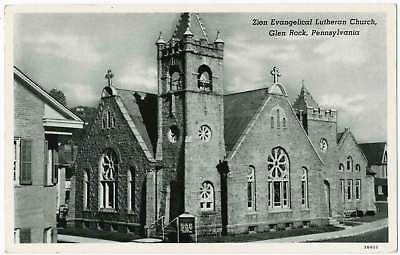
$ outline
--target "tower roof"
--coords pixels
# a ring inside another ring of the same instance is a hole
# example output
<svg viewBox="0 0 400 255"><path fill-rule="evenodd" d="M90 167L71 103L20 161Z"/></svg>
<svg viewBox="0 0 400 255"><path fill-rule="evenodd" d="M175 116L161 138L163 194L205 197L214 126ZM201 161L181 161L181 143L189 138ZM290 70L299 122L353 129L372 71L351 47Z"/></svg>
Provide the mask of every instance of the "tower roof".
<svg viewBox="0 0 400 255"><path fill-rule="evenodd" d="M313 98L310 92L308 91L303 82L301 89L299 96L298 96L293 105L293 107L297 109L306 110L307 107L318 108L319 108L319 106L315 100Z"/></svg>
<svg viewBox="0 0 400 255"><path fill-rule="evenodd" d="M205 39L209 43L209 39L204 24L201 19L199 14L197 13L190 13L186 12L181 14L180 15L175 30L172 37L180 40L183 39L184 35L192 34L195 39Z"/></svg>

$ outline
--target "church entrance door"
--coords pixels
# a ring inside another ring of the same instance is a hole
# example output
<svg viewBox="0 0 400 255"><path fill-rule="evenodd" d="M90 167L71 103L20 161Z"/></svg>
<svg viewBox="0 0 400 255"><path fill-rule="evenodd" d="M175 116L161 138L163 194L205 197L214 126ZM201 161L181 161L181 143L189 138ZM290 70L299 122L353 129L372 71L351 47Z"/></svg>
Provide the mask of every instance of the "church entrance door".
<svg viewBox="0 0 400 255"><path fill-rule="evenodd" d="M331 211L330 194L330 185L328 181L326 180L324 180L324 189L326 205L329 213L329 217L331 217L332 216Z"/></svg>

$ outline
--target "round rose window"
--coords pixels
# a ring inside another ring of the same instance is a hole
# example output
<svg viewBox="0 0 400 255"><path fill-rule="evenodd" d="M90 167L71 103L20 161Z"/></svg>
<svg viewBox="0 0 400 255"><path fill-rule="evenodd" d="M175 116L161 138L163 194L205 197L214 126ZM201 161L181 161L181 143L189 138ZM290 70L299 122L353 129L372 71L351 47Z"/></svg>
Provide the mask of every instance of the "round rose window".
<svg viewBox="0 0 400 255"><path fill-rule="evenodd" d="M207 125L203 125L199 127L198 135L199 137L202 142L208 142L211 138L212 133L210 127L207 126Z"/></svg>

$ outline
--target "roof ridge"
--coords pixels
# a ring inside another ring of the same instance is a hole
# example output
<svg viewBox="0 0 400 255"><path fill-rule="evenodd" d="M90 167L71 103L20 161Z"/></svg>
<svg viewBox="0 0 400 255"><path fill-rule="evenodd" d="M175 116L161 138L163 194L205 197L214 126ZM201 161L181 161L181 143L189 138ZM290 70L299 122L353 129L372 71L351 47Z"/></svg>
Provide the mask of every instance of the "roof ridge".
<svg viewBox="0 0 400 255"><path fill-rule="evenodd" d="M113 87L118 90L133 92L142 93L144 93L154 95L158 95L155 93L142 91L136 90L134 90L122 88Z"/></svg>
<svg viewBox="0 0 400 255"><path fill-rule="evenodd" d="M224 94L224 96L227 96L240 94L252 92L262 90L266 90L266 88L260 88L256 89L243 91L235 92L228 94Z"/></svg>

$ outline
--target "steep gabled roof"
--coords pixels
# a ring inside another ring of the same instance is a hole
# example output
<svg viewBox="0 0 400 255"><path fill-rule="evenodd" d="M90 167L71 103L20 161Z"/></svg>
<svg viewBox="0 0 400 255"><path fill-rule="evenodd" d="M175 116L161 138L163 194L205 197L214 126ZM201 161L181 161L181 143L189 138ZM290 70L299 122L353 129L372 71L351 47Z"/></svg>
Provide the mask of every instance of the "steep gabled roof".
<svg viewBox="0 0 400 255"><path fill-rule="evenodd" d="M226 148L226 152L228 153L231 151L243 132L249 124L251 120L257 111L262 105L268 96L265 89L256 89L258 90L247 91L238 93L230 94L224 96L224 136Z"/></svg>
<svg viewBox="0 0 400 255"><path fill-rule="evenodd" d="M42 99L45 104L49 106L51 110L55 112L61 116L66 119L61 120L57 120L65 124L61 124L66 126L64 127L82 129L84 122L76 115L66 107L60 103L54 98L43 88L14 65L14 79L20 80L20 83L27 87Z"/></svg>
<svg viewBox="0 0 400 255"><path fill-rule="evenodd" d="M201 16L197 13L190 13L187 12L180 14L179 19L172 37L173 38L177 39L182 40L186 32L190 32L193 34L193 38L195 39L199 39L203 38L207 40L208 43L210 41L209 40L207 32L203 22L200 17Z"/></svg>
<svg viewBox="0 0 400 255"><path fill-rule="evenodd" d="M151 151L153 157L155 152L157 136L157 95L154 94L135 91L116 88L118 95L121 99L122 103L134 124L136 128L147 147L149 151Z"/></svg>
<svg viewBox="0 0 400 255"><path fill-rule="evenodd" d="M308 108L306 107L319 108L319 106L315 100L313 98L311 94L306 88L303 83L300 93L293 104L293 108L305 111Z"/></svg>
<svg viewBox="0 0 400 255"><path fill-rule="evenodd" d="M373 143L363 143L359 144L368 161L369 166L370 165L381 165L382 163L384 152L385 152L386 142L377 142Z"/></svg>

